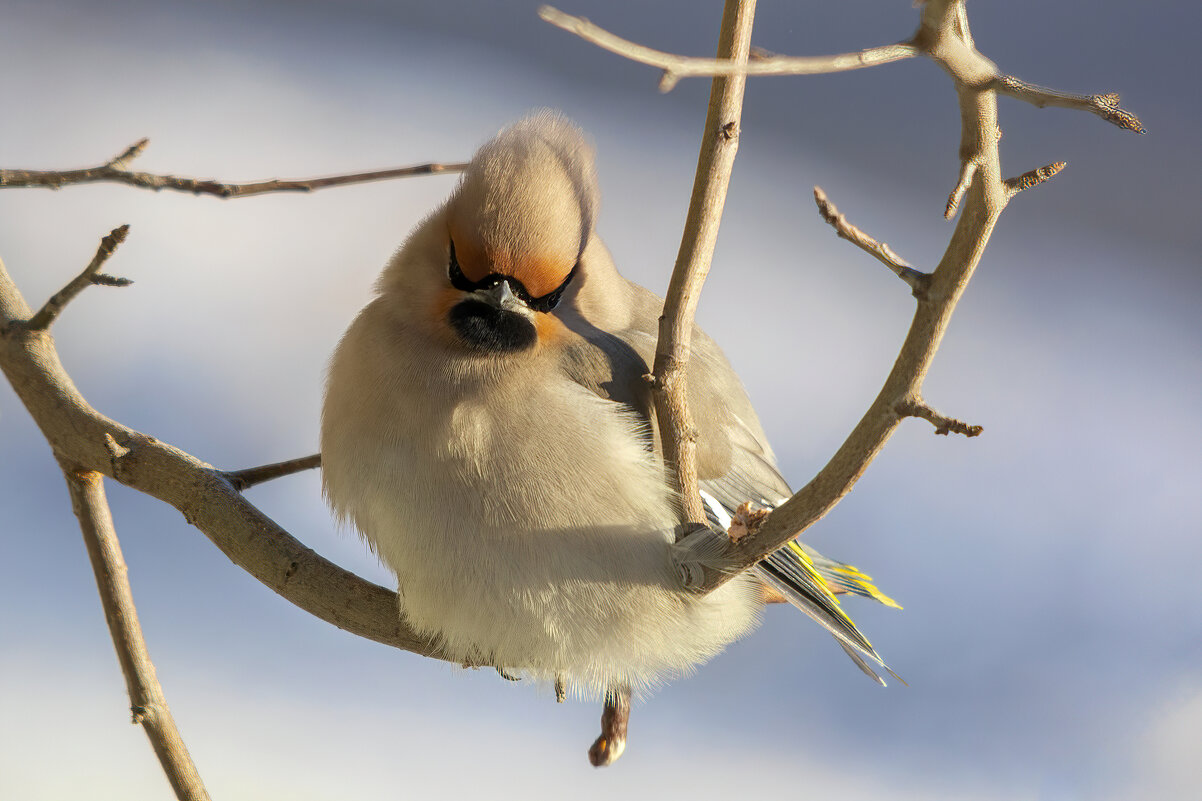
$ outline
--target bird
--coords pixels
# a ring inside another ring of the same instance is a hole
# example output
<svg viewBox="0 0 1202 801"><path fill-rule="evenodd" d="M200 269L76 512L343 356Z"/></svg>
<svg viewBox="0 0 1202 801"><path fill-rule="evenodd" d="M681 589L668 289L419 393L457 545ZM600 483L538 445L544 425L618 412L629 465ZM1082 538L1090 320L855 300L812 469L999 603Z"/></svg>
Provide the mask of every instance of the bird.
<svg viewBox="0 0 1202 801"><path fill-rule="evenodd" d="M450 660L568 689L581 698L599 697L621 686L639 695L688 673L755 628L766 603L788 601L825 627L863 671L883 684L884 662L840 606L839 596L850 592L896 606L864 573L794 541L706 595L683 587L680 564L704 556L704 547L676 541L680 529L678 505L659 446L648 374L656 346L661 297L621 276L596 230L599 196L593 145L578 126L560 113L542 109L509 126L477 150L448 199L418 224L382 271L372 298L341 338L329 363L321 424L322 489L337 518L353 526L397 577L400 615ZM688 372L689 399L697 424L697 462L713 545L743 509L770 510L791 495L746 391L719 346L695 326Z"/></svg>

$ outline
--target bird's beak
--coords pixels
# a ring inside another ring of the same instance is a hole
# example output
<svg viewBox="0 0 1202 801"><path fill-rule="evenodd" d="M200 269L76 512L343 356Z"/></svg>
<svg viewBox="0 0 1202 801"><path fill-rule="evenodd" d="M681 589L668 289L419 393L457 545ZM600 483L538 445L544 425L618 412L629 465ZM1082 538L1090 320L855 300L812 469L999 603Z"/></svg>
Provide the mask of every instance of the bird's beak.
<svg viewBox="0 0 1202 801"><path fill-rule="evenodd" d="M500 309L517 313L528 313L528 308L524 302L513 293L508 280L502 280L490 289L477 290L474 294L482 300Z"/></svg>

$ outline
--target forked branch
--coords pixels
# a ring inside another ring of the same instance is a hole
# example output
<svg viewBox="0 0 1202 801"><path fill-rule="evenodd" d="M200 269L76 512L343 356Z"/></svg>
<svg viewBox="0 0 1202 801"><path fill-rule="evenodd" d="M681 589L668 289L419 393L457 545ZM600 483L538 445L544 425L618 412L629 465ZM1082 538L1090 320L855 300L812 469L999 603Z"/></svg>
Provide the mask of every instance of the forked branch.
<svg viewBox="0 0 1202 801"><path fill-rule="evenodd" d="M927 0L915 42L952 77L958 96L962 121L960 151L963 170L949 206L952 211L962 197L964 207L950 241L923 294L919 297L915 316L898 357L877 398L826 466L802 489L772 513L752 533L728 545L727 554L705 576L696 590L709 591L763 558L820 519L848 493L905 416L918 416L935 423L938 432L957 432L974 437L981 429L939 414L920 400L923 381L956 305L981 258L998 217L1015 189L1001 180L995 93L986 87L997 68L974 48L962 0Z"/></svg>
<svg viewBox="0 0 1202 801"><path fill-rule="evenodd" d="M801 57L774 55L759 57L749 52L750 60L741 61L720 54L714 59L680 56L653 49L618 36L582 17L570 15L545 4L538 12L542 19L597 46L633 61L659 68L663 71L659 86L660 92L668 92L684 77L815 75L861 69L913 57L920 52L908 42L901 42L843 54Z"/></svg>
<svg viewBox="0 0 1202 801"><path fill-rule="evenodd" d="M542 19L597 46L630 60L663 70L659 86L662 92L670 91L682 78L739 75L771 76L828 74L882 65L929 53L929 42L923 40L924 27L909 40L847 53L824 56L785 56L773 54L759 57L753 52L750 62L740 63L721 57L714 59L688 57L657 50L620 37L584 18L565 13L545 4L537 11ZM1056 106L1089 111L1122 128L1142 134L1146 132L1136 115L1120 107L1119 95L1112 93L1096 95L1078 95L1041 87L998 72L993 63L985 60L977 68L987 66L986 72L972 75L978 89L993 90L1041 107ZM975 50L964 7L958 0L951 12L952 31L966 46Z"/></svg>
<svg viewBox="0 0 1202 801"><path fill-rule="evenodd" d="M28 326L35 331L48 329L67 304L90 285L99 285L122 287L132 284L129 279L103 274L98 271L125 239L129 230L129 225L122 225L103 237L94 257L79 275L48 299L41 309L28 321Z"/></svg>

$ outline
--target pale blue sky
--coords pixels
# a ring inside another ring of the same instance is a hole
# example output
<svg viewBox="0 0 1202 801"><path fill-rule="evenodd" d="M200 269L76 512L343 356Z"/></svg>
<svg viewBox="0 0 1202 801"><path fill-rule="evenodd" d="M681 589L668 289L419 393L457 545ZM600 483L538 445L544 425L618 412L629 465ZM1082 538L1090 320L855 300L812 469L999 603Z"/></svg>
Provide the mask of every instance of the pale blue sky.
<svg viewBox="0 0 1202 801"><path fill-rule="evenodd" d="M497 798L719 798L735 793L887 799L1187 799L1202 781L1202 595L1194 572L1202 557L1202 355L1197 67L1193 37L1202 19L1193 4L974 2L968 7L978 45L1007 71L1067 91L1120 91L1151 132L1138 138L1084 114L1000 102L1007 174L1063 159L1069 169L1007 209L928 380L926 397L941 410L986 426L977 440L936 438L925 423L908 421L849 498L807 536L825 552L866 568L906 611L849 602L849 611L909 686L875 687L804 616L774 608L757 634L635 709L627 756L601 773L585 763L599 710L353 638L294 609L233 566L173 509L111 485L110 494L151 652L181 728L215 799L441 796L485 792ZM622 62L536 20L533 3L0 3L0 165L69 168L98 162L149 135L143 169L237 180L313 175L464 157L503 125L538 105L562 108L596 137L603 196L600 229L624 272L659 292L666 283L687 201L707 85L697 80L661 97L653 70ZM129 290L90 289L55 327L62 356L81 391L101 411L222 467L242 467L314 451L324 362L390 253L455 180L439 177L229 202L105 186L0 192L0 258L35 305L83 267L101 235L122 222L133 229L110 269L137 281ZM820 183L843 212L921 267L935 262L951 229L940 213L955 175L956 111L948 79L932 64L914 61L838 77L757 79L748 91L745 130L716 261L699 316L741 372L789 479L801 485L849 432L885 376L913 308L904 287L875 262L837 240L814 212L810 189ZM0 799L159 799L170 793L141 731L127 724L126 695L59 473L28 417L5 385L0 390L0 757ZM908 2L880 0L811 5L762 0L756 44L785 53L821 53L892 41L909 35L916 17ZM694 54L712 52L721 2L565 3L561 6L656 47ZM382 584L390 580L350 533L334 529L310 474L255 489L255 502L312 548Z"/></svg>

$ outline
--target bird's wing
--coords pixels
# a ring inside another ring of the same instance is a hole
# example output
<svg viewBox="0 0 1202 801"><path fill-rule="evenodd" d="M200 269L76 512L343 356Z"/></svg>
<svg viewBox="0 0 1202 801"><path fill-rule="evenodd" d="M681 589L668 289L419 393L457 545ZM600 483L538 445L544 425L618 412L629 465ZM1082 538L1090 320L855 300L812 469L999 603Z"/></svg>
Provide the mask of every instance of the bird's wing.
<svg viewBox="0 0 1202 801"><path fill-rule="evenodd" d="M724 533L737 509L746 502L754 508L773 509L793 493L776 466L773 454L742 384L719 347L700 330L695 328L689 372L690 403L698 433L697 444L700 485L714 528ZM793 540L752 568L760 580L829 631L864 673L885 684L871 664L891 673L869 642L841 608L835 593L854 592L896 607L894 602L874 587L867 576L854 567L826 558ZM663 302L645 290L632 284L633 326L613 334L573 325L583 340L565 350L565 368L575 381L606 398L625 403L649 424L648 439L658 448L650 386L644 378L654 357L657 334L655 322Z"/></svg>

